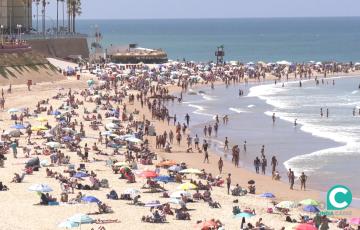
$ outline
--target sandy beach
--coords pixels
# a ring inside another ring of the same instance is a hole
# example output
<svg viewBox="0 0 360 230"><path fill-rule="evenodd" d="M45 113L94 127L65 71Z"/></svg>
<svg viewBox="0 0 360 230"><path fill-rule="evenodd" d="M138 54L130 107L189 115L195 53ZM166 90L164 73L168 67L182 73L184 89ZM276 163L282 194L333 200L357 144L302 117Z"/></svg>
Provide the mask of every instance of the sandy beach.
<svg viewBox="0 0 360 230"><path fill-rule="evenodd" d="M121 155L113 155L113 149L106 148L104 144L98 143L99 131L104 132L104 126L99 126L99 130L93 130L90 126L90 122L83 119L85 115L84 109L91 111L96 108L95 103L88 100L95 95L90 95L86 101L79 93L88 88L88 80L93 79L96 85L100 84L96 77L88 74L82 74L80 81L72 77L54 82L45 82L36 84L28 91L26 85L18 85L13 87L13 93L4 95L6 99L5 108L0 114L2 129L7 130L15 123L10 118L9 109L28 107L32 112L36 107L38 101L49 99L49 104L43 104L48 110L50 105L55 109L62 105L70 88L76 99L85 103L75 110L76 114L72 117L79 123L83 122L86 135L79 144L83 149L86 143L90 148L96 142L99 149L109 155L98 155L91 149L89 153L89 162L85 162L87 172L93 171L100 180L106 178L109 182L109 188L101 188L97 190L81 190L83 194L94 196L111 207L114 212L95 215L90 215L93 219L108 220L118 220L119 223L82 224L80 229L98 229L103 225L105 230L114 229L181 229L185 227L193 229L201 229L202 224L196 222L214 219L219 220L224 224L224 229L240 229L241 219L233 217L232 210L235 205L243 209L255 209L256 215L246 219L246 223L251 222L254 226L261 217L263 223L271 229L293 229L299 223L290 223L285 221L285 215L277 211L268 214L268 208L274 208L272 202L278 202L288 200L297 202L309 198L319 200L320 192L310 188L305 191L300 191L298 181L294 190L289 190L289 186L286 182L272 180L270 176L263 176L242 168L237 168L230 162L224 161L223 171L220 175L224 180L230 172L232 176L232 188L237 184L247 189L248 180L254 180L256 184L256 195L248 194L244 196L232 196L227 194L226 185L219 187L213 186L210 192L213 199L221 204L221 208L211 208L204 200L186 204L192 220L176 220L175 216L167 215L165 223L146 223L141 221L142 216L151 215L150 208L130 205L131 201L106 199L106 194L114 189L119 195L127 189L133 188L141 191L141 201L145 203L151 201L158 200L162 203L168 202L169 198L161 198L162 193L151 193L141 187L146 183L146 179L136 176L136 183L126 183L126 180L120 180L118 174L114 174L111 169L105 162L111 158L121 162L125 160L124 153L127 149L120 149ZM28 145L25 133L19 139L18 158L14 159L10 148L7 153L4 168L0 168L0 181L10 189L0 192L0 203L3 210L0 214L1 219L0 228L4 230L21 229L57 229L61 222L78 213L92 213L97 211L97 205L93 203L89 204L72 204L61 202L57 205L51 206L38 205L40 198L36 193L27 190L32 184L48 184L53 190L50 194L59 201L62 191L59 181L52 177L47 177L44 167L26 176L22 183L10 183L15 173L23 172L25 162L31 159L25 157L21 148ZM158 155L153 165L143 165L138 162L139 170L155 170L154 165L162 160L173 160L178 163L185 162L189 168L203 169L214 176L219 175L217 164L218 155L210 153L209 158L210 164L203 162L204 155L195 151L191 153L186 152L186 133L179 145L174 142L171 153L166 153L164 149L156 148L156 136L144 136L149 142L149 149ZM116 104L122 109L126 103L126 115L133 114L135 120L143 122L144 116L154 127L158 135L171 130L176 134L176 127L154 118L146 105L142 107L139 99L129 103L129 94L140 94L135 90L126 90L127 96L123 98L123 104ZM66 148L61 148L62 153L70 157L70 162L78 167L83 161L73 152ZM290 218L299 220L300 215L314 215L303 211L301 206L290 210ZM47 167L54 172L65 174L68 165L56 165ZM46 117L47 122L52 126L57 123L56 117L42 112L37 117ZM175 192L180 184L176 183L162 184L169 193ZM34 134L31 140L43 147L47 140ZM169 95L178 94L181 90L179 86L171 85L166 87L169 91ZM33 125L45 125L33 116L23 119ZM275 194L275 199L260 198L259 195L268 192ZM73 64L51 60L62 69ZM351 217L360 217L360 209L347 209L352 212ZM100 121L104 124L108 123L105 117L106 110L96 110L104 118ZM112 95L114 88L98 90L104 94ZM49 156L39 155L40 160L50 161ZM69 199L74 198L80 190L76 190L74 194L70 193ZM52 98L60 93L66 96L59 99ZM166 175L168 171L162 167L160 175ZM178 204L171 204L171 208L179 208ZM332 223L330 229L336 229L336 223ZM129 121L121 121L125 128ZM194 175L187 178L198 178ZM181 124L184 118L179 118ZM274 76L267 79L273 80ZM30 153L35 153L33 148ZM356 75L360 73L350 73Z"/></svg>

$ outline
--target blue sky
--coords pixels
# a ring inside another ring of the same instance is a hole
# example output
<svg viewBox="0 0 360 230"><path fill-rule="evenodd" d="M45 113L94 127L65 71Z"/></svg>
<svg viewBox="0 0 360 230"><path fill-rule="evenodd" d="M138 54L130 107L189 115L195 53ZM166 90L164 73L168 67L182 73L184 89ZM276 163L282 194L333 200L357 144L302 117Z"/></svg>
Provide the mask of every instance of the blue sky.
<svg viewBox="0 0 360 230"><path fill-rule="evenodd" d="M231 18L254 17L318 17L341 16L360 16L360 0L82 0L83 4L83 15L79 18L88 19L112 19L169 18ZM56 0L49 0L50 4L48 11L52 18L56 18Z"/></svg>

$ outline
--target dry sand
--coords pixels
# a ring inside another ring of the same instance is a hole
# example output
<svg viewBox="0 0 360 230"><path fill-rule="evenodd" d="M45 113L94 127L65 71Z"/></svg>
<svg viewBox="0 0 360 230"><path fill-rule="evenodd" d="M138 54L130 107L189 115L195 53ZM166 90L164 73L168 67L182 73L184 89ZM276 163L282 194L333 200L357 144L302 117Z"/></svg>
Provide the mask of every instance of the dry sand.
<svg viewBox="0 0 360 230"><path fill-rule="evenodd" d="M93 216L94 218L105 219L119 219L121 223L104 225L107 230L112 229L182 229L186 228L199 229L195 221L214 218L219 219L225 224L225 229L240 229L240 219L234 219L232 214L233 200L238 198L241 209L247 207L256 209L257 215L248 220L254 224L261 216L264 223L279 230L283 225L288 229L292 229L294 225L284 222L285 216L278 214L266 214L267 208L272 206L269 200L252 195L248 195L244 197L233 197L226 194L226 189L217 187L211 192L214 200L218 201L222 206L221 210L209 208L208 204L203 202L188 204L188 208L193 209L190 213L193 220L189 221L175 220L174 216L166 216L169 223L157 224L142 223L140 219L142 215L150 215L149 208L131 206L125 201L106 200L106 195L112 189L116 190L119 195L127 188L134 188L139 189L145 182L142 178L137 178L137 184L126 184L124 180L119 180L117 175L112 174L111 169L105 165L105 162L88 163L86 167L98 174L99 179L108 178L110 183L110 189L102 189L98 191L82 191L87 195L94 195L112 207L115 213ZM97 211L97 206L90 204L80 204L74 205L62 204L58 206L43 206L33 205L39 202L39 197L34 193L28 191L28 187L35 183L42 183L50 185L54 190L51 194L59 199L61 191L59 183L53 178L47 178L44 167L32 175L26 176L24 182L19 184L10 183L13 173L20 172L24 167L24 163L27 159L23 157L21 149L19 147L19 158L14 160L11 153L7 155L8 159L5 164L5 168L0 168L0 180L11 189L5 192L0 192L0 203L2 210L0 214L0 230L27 229L56 229L60 222L77 213L85 213ZM225 162L222 176L225 177L227 173L232 173L233 184L238 183L244 187L249 179L256 180L257 193L272 192L276 195L278 200L293 200L298 201L305 198L318 198L319 192L311 190L303 192L296 190L290 191L286 183L271 180L268 176L257 175L242 168L236 168L229 163ZM78 90L85 88L87 76L80 81L76 81L72 78L55 83L42 83L34 86L29 93L24 85L15 86L12 95L6 95L6 110L12 107L27 107L34 108L38 100L52 97L58 92L59 88ZM202 163L203 155L198 153L185 153L185 140L181 146L174 145L172 154L153 149L161 158L173 159L179 162L185 161L192 167L203 169L214 174L218 175L217 164L218 157L211 154L210 159L211 164ZM138 102L133 105L128 105L128 110L139 109L138 119L142 119L143 113L156 127L157 134L170 129L166 123L152 120L148 111L142 110ZM90 146L95 142L99 131L92 131L89 127L89 122L85 122L85 130L88 138L82 141L82 147L86 142ZM3 110L0 114L2 129L7 129L14 123L9 118L9 114ZM142 193L141 201L159 200L164 203L167 199L159 198L161 194ZM65 155L71 155L71 161L77 164L81 162L76 154L65 151ZM171 192L175 191L178 184L172 183L164 185ZM96 229L101 225L82 225L80 229ZM291 212L292 218L298 218L300 211L296 209ZM99 157L90 152L90 159L94 157L104 160L108 160L106 156ZM62 166L50 169L61 173L66 167ZM55 108L60 105L61 101L51 100L51 103ZM95 104L84 103L88 109L94 108ZM352 210L354 216L360 216L359 210ZM25 146L24 136L20 141L20 146ZM29 121L33 124L39 124L32 117ZM154 137L148 138L154 148ZM155 166L141 166L141 168L153 169ZM54 118L50 117L49 124L54 122ZM83 110L81 106L79 110L81 118ZM48 159L48 156L40 156L40 159ZM40 144L44 140L34 140ZM121 162L123 157L116 156ZM104 152L111 153L109 148Z"/></svg>

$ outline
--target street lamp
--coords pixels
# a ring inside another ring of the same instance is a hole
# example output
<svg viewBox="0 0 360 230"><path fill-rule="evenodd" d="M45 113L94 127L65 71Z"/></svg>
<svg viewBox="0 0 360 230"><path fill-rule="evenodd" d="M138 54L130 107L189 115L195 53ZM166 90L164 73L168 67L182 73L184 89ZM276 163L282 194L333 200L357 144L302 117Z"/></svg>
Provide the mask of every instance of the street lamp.
<svg viewBox="0 0 360 230"><path fill-rule="evenodd" d="M21 42L21 31L22 25L18 24L16 26L18 30L18 34L20 42Z"/></svg>
<svg viewBox="0 0 360 230"><path fill-rule="evenodd" d="M0 25L1 35L1 41L3 47L4 42L3 37L3 33L4 25Z"/></svg>

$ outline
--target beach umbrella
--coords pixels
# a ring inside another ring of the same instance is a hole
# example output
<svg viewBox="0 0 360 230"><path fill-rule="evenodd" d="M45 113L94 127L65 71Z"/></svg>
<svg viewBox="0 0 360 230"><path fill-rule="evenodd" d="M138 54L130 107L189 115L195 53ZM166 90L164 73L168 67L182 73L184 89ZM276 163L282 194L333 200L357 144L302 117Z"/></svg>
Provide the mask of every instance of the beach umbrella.
<svg viewBox="0 0 360 230"><path fill-rule="evenodd" d="M14 137L20 137L21 134L23 134L19 131L21 130L8 130L3 133L6 135L8 135Z"/></svg>
<svg viewBox="0 0 360 230"><path fill-rule="evenodd" d="M58 225L58 228L65 228L67 229L76 228L80 226L80 224L69 220L66 220L62 222Z"/></svg>
<svg viewBox="0 0 360 230"><path fill-rule="evenodd" d="M303 205L308 205L319 206L320 203L317 201L313 199L306 199L299 202L299 203Z"/></svg>
<svg viewBox="0 0 360 230"><path fill-rule="evenodd" d="M320 211L316 206L312 205L308 205L304 207L303 210L308 212L312 212L317 213L315 212L320 212Z"/></svg>
<svg viewBox="0 0 360 230"><path fill-rule="evenodd" d="M9 113L15 113L20 112L20 110L16 108L12 108L7 111Z"/></svg>
<svg viewBox="0 0 360 230"><path fill-rule="evenodd" d="M76 223L82 224L93 223L94 221L90 216L83 214L77 214L73 216L68 219L70 221L72 221Z"/></svg>
<svg viewBox="0 0 360 230"><path fill-rule="evenodd" d="M90 86L94 84L96 82L92 79L88 80L87 81L88 86Z"/></svg>
<svg viewBox="0 0 360 230"><path fill-rule="evenodd" d="M244 218L242 217L246 218L249 218L255 216L254 214L246 212L242 212L240 213L239 213L233 217L236 218Z"/></svg>
<svg viewBox="0 0 360 230"><path fill-rule="evenodd" d="M85 196L80 199L83 201L89 203L100 203L100 200L97 198L93 196Z"/></svg>
<svg viewBox="0 0 360 230"><path fill-rule="evenodd" d="M177 189L182 190L187 190L196 189L197 187L197 186L189 182L185 182L187 183L184 183L178 186Z"/></svg>
<svg viewBox="0 0 360 230"><path fill-rule="evenodd" d="M147 207L157 207L161 206L161 205L160 201L156 200L157 201L152 201L146 202L144 206Z"/></svg>
<svg viewBox="0 0 360 230"><path fill-rule="evenodd" d="M157 164L156 166L161 167L165 167L163 166L169 167L177 164L175 161L171 160L165 160L167 161L163 161Z"/></svg>
<svg viewBox="0 0 360 230"><path fill-rule="evenodd" d="M30 191L45 193L53 191L53 189L49 186L45 184L34 184L27 189Z"/></svg>
<svg viewBox="0 0 360 230"><path fill-rule="evenodd" d="M17 124L12 126L11 127L11 128L18 129L26 129L26 127L22 124Z"/></svg>
<svg viewBox="0 0 360 230"><path fill-rule="evenodd" d="M309 224L300 224L298 225L293 229L298 230L316 230L318 229L314 226Z"/></svg>
<svg viewBox="0 0 360 230"><path fill-rule="evenodd" d="M60 146L60 143L56 142L49 142L45 144L47 146L51 148L60 148L61 144Z"/></svg>
<svg viewBox="0 0 360 230"><path fill-rule="evenodd" d="M44 126L40 125L42 126L34 126L30 129L33 131L39 131L44 130L48 130L48 128Z"/></svg>
<svg viewBox="0 0 360 230"><path fill-rule="evenodd" d="M190 169L185 169L180 171L180 173L189 174L202 174L203 172L197 169L189 168Z"/></svg>
<svg viewBox="0 0 360 230"><path fill-rule="evenodd" d="M117 129L120 127L116 124L112 123L109 123L104 126L108 129Z"/></svg>
<svg viewBox="0 0 360 230"><path fill-rule="evenodd" d="M77 172L73 177L75 178L79 178L88 177L89 175L87 173L83 172L79 171L81 172Z"/></svg>
<svg viewBox="0 0 360 230"><path fill-rule="evenodd" d="M177 199L181 198L181 195L187 197L192 197L191 193L190 193L186 191L175 191L177 192L173 192L170 196L170 198L174 198Z"/></svg>
<svg viewBox="0 0 360 230"><path fill-rule="evenodd" d="M184 201L180 200L182 199L174 198L170 198L172 199L169 199L168 203L176 204L180 205L184 205Z"/></svg>
<svg viewBox="0 0 360 230"><path fill-rule="evenodd" d="M61 112L57 110L54 111L50 114L53 115L57 116L61 114Z"/></svg>
<svg viewBox="0 0 360 230"><path fill-rule="evenodd" d="M284 208L289 209L298 207L297 206L297 204L295 202L291 201L281 201L281 202L275 205L275 207L280 208Z"/></svg>
<svg viewBox="0 0 360 230"><path fill-rule="evenodd" d="M125 140L130 142L138 144L138 143L142 143L143 141L142 140L135 137L128 137L130 138L126 138Z"/></svg>
<svg viewBox="0 0 360 230"><path fill-rule="evenodd" d="M353 217L355 218L351 218L349 221L349 223L353 225L357 225L360 226L360 217Z"/></svg>
<svg viewBox="0 0 360 230"><path fill-rule="evenodd" d="M165 175L162 175L158 176L153 180L162 182L166 183L175 181L174 180L173 177L172 177Z"/></svg>
<svg viewBox="0 0 360 230"><path fill-rule="evenodd" d="M126 189L123 193L123 194L127 194L133 197L134 197L139 194L142 193L138 190L133 188L128 188L130 189Z"/></svg>
<svg viewBox="0 0 360 230"><path fill-rule="evenodd" d="M42 122L44 122L48 121L48 119L44 117L39 117L35 120Z"/></svg>
<svg viewBox="0 0 360 230"><path fill-rule="evenodd" d="M147 178L154 178L158 176L158 174L154 171L147 170L140 173L141 178L142 177Z"/></svg>
<svg viewBox="0 0 360 230"><path fill-rule="evenodd" d="M63 141L68 142L72 141L73 140L72 137L68 136L64 136L66 137L63 137Z"/></svg>
<svg viewBox="0 0 360 230"><path fill-rule="evenodd" d="M113 134L113 132L111 131L105 131L100 134L103 136L109 136Z"/></svg>
<svg viewBox="0 0 360 230"><path fill-rule="evenodd" d="M120 167L125 166L129 166L127 162L117 162L113 165L115 166L119 166Z"/></svg>
<svg viewBox="0 0 360 230"><path fill-rule="evenodd" d="M275 198L275 195L272 193L266 192L268 193L264 193L258 196L265 198Z"/></svg>
<svg viewBox="0 0 360 230"><path fill-rule="evenodd" d="M182 168L181 167L177 165L174 165L170 167L169 166L168 171L178 172L182 170Z"/></svg>
<svg viewBox="0 0 360 230"><path fill-rule="evenodd" d="M249 179L248 184L253 185L251 184L255 184L255 181L254 180L250 180Z"/></svg>

